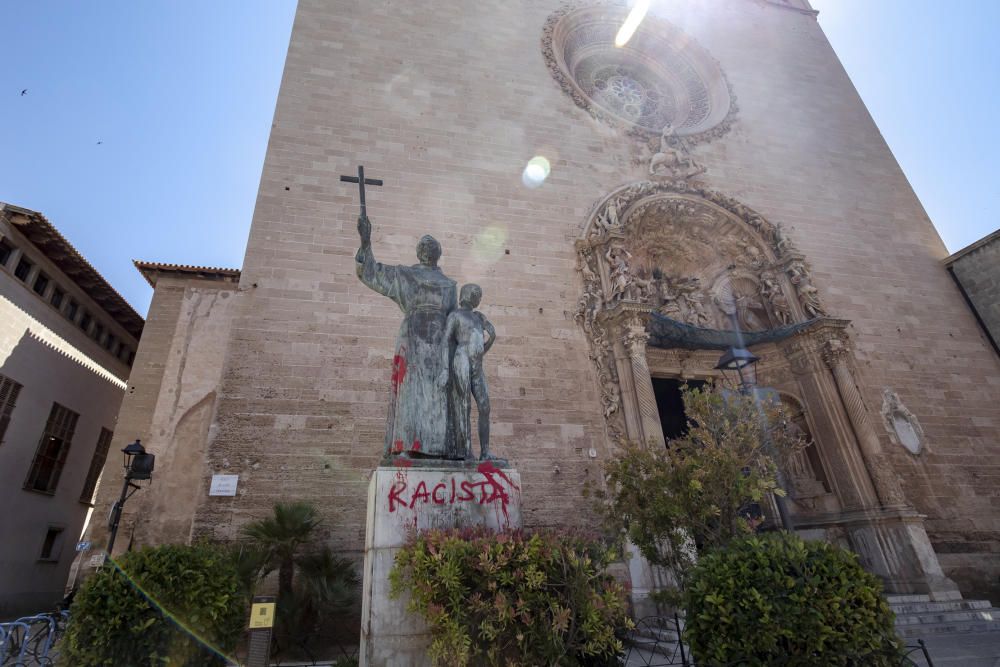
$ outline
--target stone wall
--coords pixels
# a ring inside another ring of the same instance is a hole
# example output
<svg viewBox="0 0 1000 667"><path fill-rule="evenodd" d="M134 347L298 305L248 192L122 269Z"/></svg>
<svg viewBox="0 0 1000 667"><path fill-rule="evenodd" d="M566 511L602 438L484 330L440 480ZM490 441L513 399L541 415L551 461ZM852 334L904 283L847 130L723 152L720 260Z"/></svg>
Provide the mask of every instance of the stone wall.
<svg viewBox="0 0 1000 667"><path fill-rule="evenodd" d="M227 357L201 485L203 492L213 471L241 474L237 498L206 498L197 511L194 534L226 538L279 500L312 500L322 508L332 547L357 555L363 543L365 486L381 451L393 341L401 317L397 306L364 288L355 278L357 188L337 181L363 163L369 176L386 182L368 191L375 255L384 262L412 264L418 236L431 232L443 243L442 269L459 282L476 281L484 288L483 310L497 326L499 339L485 361L493 404L495 452L510 457L522 474L526 526L586 523L583 485L599 478L601 462L610 454L588 343L572 318L581 290L573 244L596 201L621 184L649 178L644 154L634 139L580 109L553 79L540 50L542 27L559 2L440 3L358 3L300 0L240 282L241 298L229 336ZM700 43L724 70L739 105L731 131L693 151L707 171L699 180L786 227L813 267L813 279L831 316L852 320L860 388L870 410L877 411L883 387L891 388L921 423L927 446L915 456L879 433L934 541L954 546L943 562L968 593L988 593L1000 570L982 551L1000 549L1000 520L994 495L1000 460L1000 365L940 262L946 250L812 15L777 5L738 0L664 2L654 10ZM553 167L544 186L529 190L520 179L526 161L543 154Z"/></svg>
<svg viewBox="0 0 1000 667"><path fill-rule="evenodd" d="M986 237L949 257L944 263L961 286L995 344L1000 344L1000 230Z"/></svg>
<svg viewBox="0 0 1000 667"><path fill-rule="evenodd" d="M139 437L147 450L157 456L153 482L127 503L118 536L134 534L138 544L157 544L189 541L194 510L205 496L199 472L205 467L204 451L214 410L233 310L238 298L235 284L188 278L162 276L157 279L147 321L122 409L113 451ZM120 491L121 457L109 457L104 478L111 483L101 484L98 507L111 506ZM102 520L91 527L90 535L99 545L106 539L106 525ZM128 539L118 539L116 551L124 550Z"/></svg>

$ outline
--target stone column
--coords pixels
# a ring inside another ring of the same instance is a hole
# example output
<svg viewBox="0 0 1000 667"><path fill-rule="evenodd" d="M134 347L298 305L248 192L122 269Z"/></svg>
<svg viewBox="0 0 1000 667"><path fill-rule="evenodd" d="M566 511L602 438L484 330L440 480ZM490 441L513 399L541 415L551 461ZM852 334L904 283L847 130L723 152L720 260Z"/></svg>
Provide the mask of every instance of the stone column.
<svg viewBox="0 0 1000 667"><path fill-rule="evenodd" d="M882 450L880 442L869 417L868 412L847 361L848 348L841 339L833 339L827 342L823 350L823 359L831 370L837 387L856 435L862 455L882 506L906 506L907 502L899 480Z"/></svg>
<svg viewBox="0 0 1000 667"><path fill-rule="evenodd" d="M649 336L644 319L640 317L634 317L625 322L624 335L625 346L629 359L644 443L665 445L646 354L646 347Z"/></svg>

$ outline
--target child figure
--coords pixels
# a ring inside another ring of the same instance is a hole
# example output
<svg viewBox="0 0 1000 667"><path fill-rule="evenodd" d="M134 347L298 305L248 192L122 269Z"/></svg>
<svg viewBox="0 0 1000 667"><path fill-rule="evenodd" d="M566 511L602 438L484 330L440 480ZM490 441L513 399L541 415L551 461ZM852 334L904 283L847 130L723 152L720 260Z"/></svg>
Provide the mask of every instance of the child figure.
<svg viewBox="0 0 1000 667"><path fill-rule="evenodd" d="M489 453L489 430L490 408L486 379L482 364L483 357L496 340L495 329L482 313L474 310L480 303L483 291L477 284L466 284L461 287L458 307L449 314L446 322L445 339L447 343L445 355L453 349L450 362L450 394L453 425L457 451L464 451L467 459L472 458L471 421L471 398L475 399L478 411L478 430L481 453L480 460L492 459Z"/></svg>

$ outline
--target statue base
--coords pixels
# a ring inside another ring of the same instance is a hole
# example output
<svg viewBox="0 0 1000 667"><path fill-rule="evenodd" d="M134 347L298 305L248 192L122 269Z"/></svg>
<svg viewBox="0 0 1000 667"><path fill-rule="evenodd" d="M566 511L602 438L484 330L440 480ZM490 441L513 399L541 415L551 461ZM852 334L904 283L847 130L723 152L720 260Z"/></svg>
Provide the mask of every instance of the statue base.
<svg viewBox="0 0 1000 667"><path fill-rule="evenodd" d="M414 532L430 529L467 528L481 526L496 531L522 528L519 474L513 468L502 467L493 461L452 461L412 460L395 456L391 466L381 466L374 471L369 487L363 572L362 625L360 644L360 667L420 666L431 665L427 653L431 638L423 619L407 610L408 596L390 599L389 575L396 554Z"/></svg>

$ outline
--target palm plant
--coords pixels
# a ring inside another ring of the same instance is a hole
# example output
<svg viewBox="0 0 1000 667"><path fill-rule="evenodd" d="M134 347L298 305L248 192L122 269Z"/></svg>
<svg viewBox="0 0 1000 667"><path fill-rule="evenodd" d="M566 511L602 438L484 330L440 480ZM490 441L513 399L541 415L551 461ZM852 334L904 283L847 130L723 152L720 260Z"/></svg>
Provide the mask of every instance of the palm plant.
<svg viewBox="0 0 1000 667"><path fill-rule="evenodd" d="M242 531L244 535L254 541L263 553L263 565L261 575L265 576L274 570L278 569L278 600L289 600L293 590L293 580L296 560L301 547L312 539L314 530L321 524L316 508L309 503L299 502L274 504L274 516L258 520L247 524Z"/></svg>

